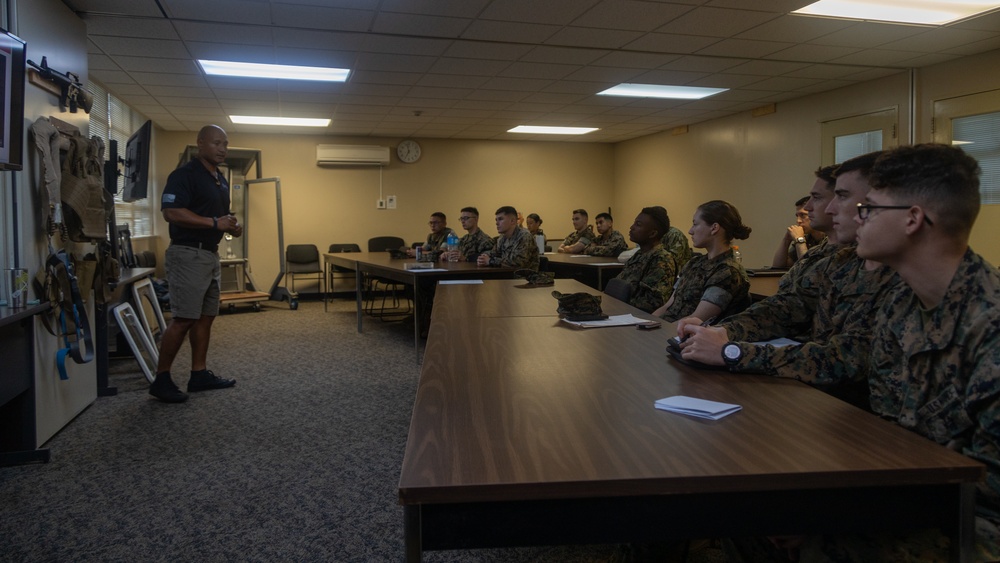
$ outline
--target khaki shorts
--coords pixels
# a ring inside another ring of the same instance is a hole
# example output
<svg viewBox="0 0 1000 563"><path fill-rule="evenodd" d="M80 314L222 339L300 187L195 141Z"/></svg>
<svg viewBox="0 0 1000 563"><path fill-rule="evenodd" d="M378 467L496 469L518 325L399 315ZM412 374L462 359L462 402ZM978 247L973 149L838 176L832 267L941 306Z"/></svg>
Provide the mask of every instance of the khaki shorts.
<svg viewBox="0 0 1000 563"><path fill-rule="evenodd" d="M169 286L170 306L173 315L178 318L189 319L197 319L203 316L217 316L219 312L220 300L221 272L220 261L217 253L191 247L172 245L165 251L165 268Z"/></svg>

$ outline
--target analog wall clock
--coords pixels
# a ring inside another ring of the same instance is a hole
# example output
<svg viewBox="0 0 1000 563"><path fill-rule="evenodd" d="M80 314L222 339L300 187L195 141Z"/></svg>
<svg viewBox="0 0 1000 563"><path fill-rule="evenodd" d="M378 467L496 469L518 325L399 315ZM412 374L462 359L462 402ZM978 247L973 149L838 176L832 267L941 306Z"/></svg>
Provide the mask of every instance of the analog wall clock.
<svg viewBox="0 0 1000 563"><path fill-rule="evenodd" d="M412 163L417 161L421 156L421 147L416 141L409 139L401 141L398 145L396 149L399 160L405 163Z"/></svg>

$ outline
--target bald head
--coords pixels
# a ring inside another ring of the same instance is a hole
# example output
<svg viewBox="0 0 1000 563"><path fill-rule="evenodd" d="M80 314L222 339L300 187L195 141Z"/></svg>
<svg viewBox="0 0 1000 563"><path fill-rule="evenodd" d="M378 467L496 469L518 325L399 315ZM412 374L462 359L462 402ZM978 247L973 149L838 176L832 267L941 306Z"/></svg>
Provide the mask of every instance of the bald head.
<svg viewBox="0 0 1000 563"><path fill-rule="evenodd" d="M220 127L216 125L206 125L199 131L197 139L198 157L205 162L214 166L220 165L224 163L228 152L228 138L224 130Z"/></svg>

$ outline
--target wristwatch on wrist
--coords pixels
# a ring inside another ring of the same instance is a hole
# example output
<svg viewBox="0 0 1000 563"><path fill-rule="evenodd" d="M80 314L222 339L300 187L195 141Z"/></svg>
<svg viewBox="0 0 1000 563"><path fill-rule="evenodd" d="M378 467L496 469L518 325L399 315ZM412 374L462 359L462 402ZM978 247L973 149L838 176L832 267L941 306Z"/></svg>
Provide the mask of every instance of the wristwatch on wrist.
<svg viewBox="0 0 1000 563"><path fill-rule="evenodd" d="M724 362L727 366L737 366L743 355L741 347L737 343L729 342L722 347L722 355Z"/></svg>
<svg viewBox="0 0 1000 563"><path fill-rule="evenodd" d="M806 242L807 242L805 238L800 236L795 239L795 242L799 244L806 244Z"/></svg>

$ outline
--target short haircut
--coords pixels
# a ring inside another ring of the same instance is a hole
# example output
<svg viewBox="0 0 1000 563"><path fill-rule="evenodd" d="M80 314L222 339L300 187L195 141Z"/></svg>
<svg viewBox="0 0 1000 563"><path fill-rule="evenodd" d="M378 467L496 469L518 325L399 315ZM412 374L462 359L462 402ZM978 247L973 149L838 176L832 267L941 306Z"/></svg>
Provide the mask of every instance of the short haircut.
<svg viewBox="0 0 1000 563"><path fill-rule="evenodd" d="M934 212L933 220L945 233L953 236L966 235L970 232L980 209L979 176L981 172L978 162L959 147L941 144L929 143L910 146L903 146L884 151L871 170L869 181L874 189L887 191L899 205L919 205Z"/></svg>
<svg viewBox="0 0 1000 563"><path fill-rule="evenodd" d="M512 206L503 206L498 208L495 215L505 215L517 217L517 213L516 209Z"/></svg>
<svg viewBox="0 0 1000 563"><path fill-rule="evenodd" d="M527 216L527 217L533 220L540 225L541 225L543 221L537 213L532 213Z"/></svg>
<svg viewBox="0 0 1000 563"><path fill-rule="evenodd" d="M613 217L609 214L611 213L603 212L601 213L597 214L595 219L605 219L610 222L613 222Z"/></svg>
<svg viewBox="0 0 1000 563"><path fill-rule="evenodd" d="M876 151L867 154L858 156L847 160L840 164L834 173L834 178L850 172L859 171L862 177L867 179L875 162L882 153L882 151Z"/></svg>
<svg viewBox="0 0 1000 563"><path fill-rule="evenodd" d="M437 212L431 213L431 217L435 217L439 218L444 222L446 222L446 215L442 212Z"/></svg>
<svg viewBox="0 0 1000 563"><path fill-rule="evenodd" d="M836 179L835 179L837 170L839 167L839 163L818 168L814 173L817 178L826 182L828 190L832 191L835 187Z"/></svg>
<svg viewBox="0 0 1000 563"><path fill-rule="evenodd" d="M589 218L589 215L587 211L583 209L575 209L577 210L573 210L572 214L578 214L586 218Z"/></svg>
<svg viewBox="0 0 1000 563"><path fill-rule="evenodd" d="M734 239L744 240L748 238L752 230L751 227L744 225L740 214L736 208L729 203L722 200L712 200L701 205L697 208L697 212L706 223L711 224L717 223L725 230L728 242Z"/></svg>
<svg viewBox="0 0 1000 563"><path fill-rule="evenodd" d="M661 238L666 234L670 227L670 221L666 210L661 206L653 206L651 207L643 207L640 213L646 215L652 219L658 229L658 233Z"/></svg>
<svg viewBox="0 0 1000 563"><path fill-rule="evenodd" d="M474 215L478 218L479 217L479 213L477 208L473 207L465 207L460 210L460 212L465 213L470 213Z"/></svg>
<svg viewBox="0 0 1000 563"><path fill-rule="evenodd" d="M795 208L800 208L804 206L806 202L810 199L810 196L804 196L796 201L795 204Z"/></svg>

